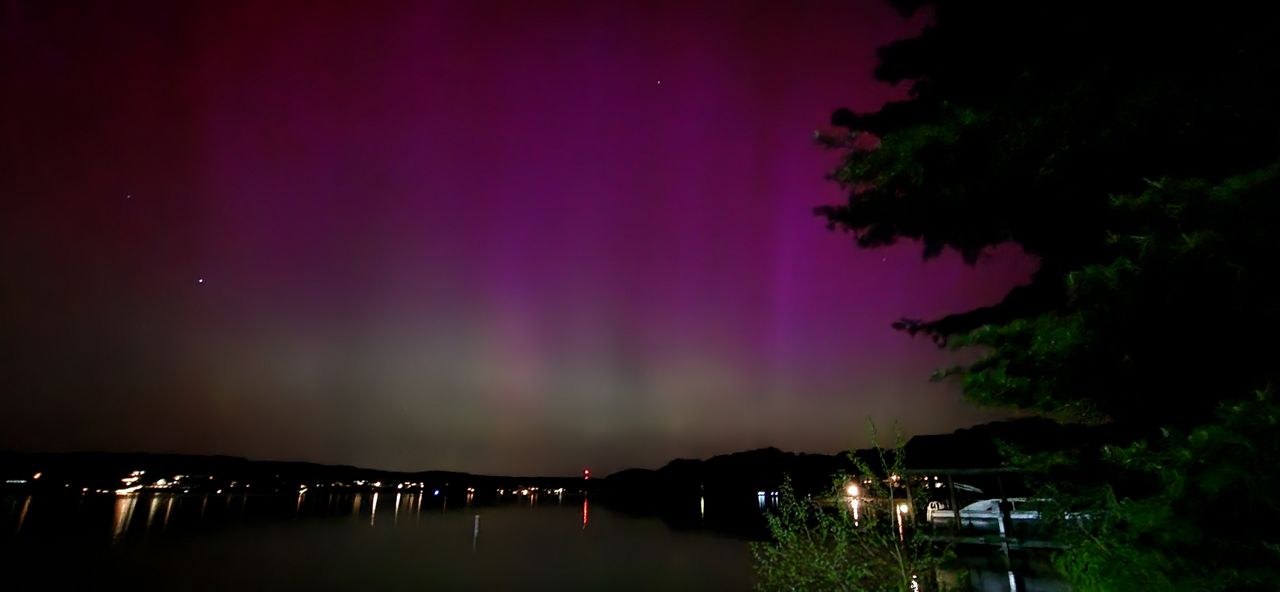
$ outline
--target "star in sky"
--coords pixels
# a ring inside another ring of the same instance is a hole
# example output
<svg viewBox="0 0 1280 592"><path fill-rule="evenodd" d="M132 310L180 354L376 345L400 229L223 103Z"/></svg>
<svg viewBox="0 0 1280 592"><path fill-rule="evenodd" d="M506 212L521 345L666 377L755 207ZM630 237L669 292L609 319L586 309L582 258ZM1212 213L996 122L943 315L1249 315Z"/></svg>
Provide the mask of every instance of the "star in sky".
<svg viewBox="0 0 1280 592"><path fill-rule="evenodd" d="M934 367L952 365L948 352L905 338L888 325L902 315L928 318L992 303L1030 275L1034 262L966 267L954 253L920 268L914 245L901 244L891 267L813 219L812 207L848 198L829 180L830 155L801 137L843 104L865 113L908 92L873 80L877 47L920 29L879 0L853 0L764 22L755 10L775 3L745 0L730 10L641 10L644 1L626 0L590 12L521 4L523 16L545 15L558 32L596 31L590 57L573 61L579 38L451 5L375 2L353 28L348 12L325 4L308 11L308 27L284 3L253 4L253 21L273 33L265 38L239 27L240 2L213 3L191 11L176 3L140 3L86 35L26 35L0 52L0 71L19 76L2 100L33 111L0 140L18 175L3 185L43 189L15 216L0 216L0 267L40 273L0 299L24 307L19 330L0 331L0 350L17 343L36 364L4 382L7 391L67 393L5 411L0 447L171 450L402 468L579 475L585 465L595 473L758 447L829 451L865 443L852 418L874 416L886 424L913 408L903 433L945 432L989 418L927 379ZM681 92L661 97L635 89L636 79L659 71L679 77ZM32 30L79 30L77 10L41 12ZM196 269L196 293L172 285L195 266L230 274L217 289ZM128 184L151 192L144 207L116 206L109 200ZM503 145L556 145L512 158L473 137L503 137ZM199 51L151 51L151 45L189 34L201 40ZM295 63L298 46L321 55L361 55L356 61ZM518 94L525 114L494 117L487 109ZM117 278L92 289L45 295L86 277ZM167 400L165 429L150 429L144 408ZM420 71L470 83L447 88L418 79ZM61 351L52 331L93 345ZM109 152L104 165L62 144ZM755 121L703 134L709 112L713 122ZM55 76L76 76L77 93L47 82ZM630 137L614 149L600 150L599 137ZM456 34L435 35L443 10ZM81 396L95 413L65 413ZM735 222L706 230L732 207ZM746 411L711 425L729 405ZM570 92L586 75L594 92ZM282 408L294 416L273 430ZM115 360L156 360L155 368ZM92 370L48 375L65 366Z"/></svg>

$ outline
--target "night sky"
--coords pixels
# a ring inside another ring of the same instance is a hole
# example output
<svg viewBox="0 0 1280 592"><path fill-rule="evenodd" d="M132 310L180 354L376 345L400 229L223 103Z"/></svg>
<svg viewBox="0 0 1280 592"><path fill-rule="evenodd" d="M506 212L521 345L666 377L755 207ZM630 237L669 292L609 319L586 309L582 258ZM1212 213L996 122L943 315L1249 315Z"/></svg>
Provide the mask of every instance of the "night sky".
<svg viewBox="0 0 1280 592"><path fill-rule="evenodd" d="M836 159L811 141L836 107L870 110L907 92L872 80L876 47L920 29L880 2L130 2L6 1L0 4L0 356L0 448L37 451L94 450L213 453L412 470L431 468L493 473L597 473L771 445L796 451L832 452L867 443L865 420L900 421L906 434L949 431L1003 415L963 403L955 386L928 383L929 372L959 358L889 328L901 316L929 318L997 301L1035 267L1015 250L997 251L970 269L953 252L926 263L917 244L863 252L811 213L814 206L843 199L839 187L823 178Z"/></svg>

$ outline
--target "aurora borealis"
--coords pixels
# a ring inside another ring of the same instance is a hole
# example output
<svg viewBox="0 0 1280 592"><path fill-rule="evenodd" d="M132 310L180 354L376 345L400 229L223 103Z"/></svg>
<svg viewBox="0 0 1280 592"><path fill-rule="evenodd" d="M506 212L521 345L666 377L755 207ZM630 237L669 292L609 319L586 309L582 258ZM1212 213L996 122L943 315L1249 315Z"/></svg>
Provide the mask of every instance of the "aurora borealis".
<svg viewBox="0 0 1280 592"><path fill-rule="evenodd" d="M901 316L928 318L997 301L1035 265L1009 248L967 268L953 252L926 263L917 244L863 252L812 214L812 207L841 199L841 190L823 177L835 160L811 141L836 107L870 110L907 92L872 80L876 47L919 29L879 2L604 2L104 2L87 6L12 0L0 6L0 108L1 378L0 449L182 452L302 460L408 470L429 468L494 473L593 474L763 446L826 453L866 443L865 420L900 421L906 434L947 431L1001 415L963 403L955 387L927 382L930 371L957 356L889 328Z"/></svg>

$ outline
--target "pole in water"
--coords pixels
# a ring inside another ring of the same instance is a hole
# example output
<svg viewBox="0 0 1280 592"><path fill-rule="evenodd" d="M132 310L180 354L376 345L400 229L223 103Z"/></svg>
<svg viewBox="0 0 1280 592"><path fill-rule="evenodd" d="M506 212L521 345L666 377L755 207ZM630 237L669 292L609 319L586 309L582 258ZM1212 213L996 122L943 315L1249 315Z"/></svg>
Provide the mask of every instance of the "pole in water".
<svg viewBox="0 0 1280 592"><path fill-rule="evenodd" d="M473 538L472 545L473 553L476 549L477 543L480 526L480 517L477 513L475 516L474 514L473 529Z"/></svg>

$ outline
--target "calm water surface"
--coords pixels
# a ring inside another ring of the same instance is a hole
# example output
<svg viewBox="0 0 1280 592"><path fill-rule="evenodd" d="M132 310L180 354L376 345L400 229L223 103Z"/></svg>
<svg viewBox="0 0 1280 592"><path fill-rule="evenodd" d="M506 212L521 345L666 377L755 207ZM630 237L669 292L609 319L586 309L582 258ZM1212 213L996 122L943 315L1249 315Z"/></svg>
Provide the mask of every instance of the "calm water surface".
<svg viewBox="0 0 1280 592"><path fill-rule="evenodd" d="M468 506L428 494L307 494L301 497L240 495L205 496L165 494L142 495L16 496L0 498L5 530L0 536L0 567L8 589L195 590L333 589L382 590L606 589L611 590L743 590L751 588L751 559L747 541L700 530L674 530L661 520L618 513L579 497L552 498L534 504L520 498L490 506Z"/></svg>

